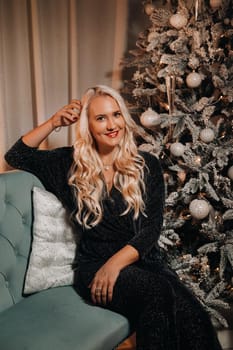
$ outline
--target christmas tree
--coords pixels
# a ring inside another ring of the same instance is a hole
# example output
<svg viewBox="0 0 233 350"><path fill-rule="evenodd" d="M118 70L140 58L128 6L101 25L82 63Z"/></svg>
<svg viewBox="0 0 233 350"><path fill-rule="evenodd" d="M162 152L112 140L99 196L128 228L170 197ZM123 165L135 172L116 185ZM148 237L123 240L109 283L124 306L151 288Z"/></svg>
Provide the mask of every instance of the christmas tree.
<svg viewBox="0 0 233 350"><path fill-rule="evenodd" d="M193 291L211 315L214 323L227 327L227 321L223 311L227 309L233 298L233 193L232 189L233 175L233 18L233 0L176 0L166 0L158 6L158 1L143 1L142 6L149 19L149 26L138 37L135 49L131 50L123 61L124 70L130 71L132 75L130 79L125 81L122 92L136 121L141 124L153 139L151 143L141 143L140 149L154 153L160 158L164 173L166 189L166 199L163 229L159 243L167 258L169 263L179 276Z"/></svg>

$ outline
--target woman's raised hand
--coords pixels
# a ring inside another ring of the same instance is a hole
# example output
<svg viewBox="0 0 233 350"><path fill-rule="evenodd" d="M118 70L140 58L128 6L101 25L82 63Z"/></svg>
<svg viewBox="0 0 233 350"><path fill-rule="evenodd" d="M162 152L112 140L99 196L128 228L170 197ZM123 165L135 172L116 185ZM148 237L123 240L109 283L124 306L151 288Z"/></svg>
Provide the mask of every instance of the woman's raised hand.
<svg viewBox="0 0 233 350"><path fill-rule="evenodd" d="M41 124L23 136L23 142L31 147L38 147L41 143L44 140L57 128L71 125L77 122L79 118L81 110L81 101L74 99L70 103L59 110L50 118L45 122Z"/></svg>
<svg viewBox="0 0 233 350"><path fill-rule="evenodd" d="M81 102L78 100L74 99L67 105L66 105L56 112L51 118L52 125L54 129L57 128L71 125L77 122L79 118L81 110Z"/></svg>

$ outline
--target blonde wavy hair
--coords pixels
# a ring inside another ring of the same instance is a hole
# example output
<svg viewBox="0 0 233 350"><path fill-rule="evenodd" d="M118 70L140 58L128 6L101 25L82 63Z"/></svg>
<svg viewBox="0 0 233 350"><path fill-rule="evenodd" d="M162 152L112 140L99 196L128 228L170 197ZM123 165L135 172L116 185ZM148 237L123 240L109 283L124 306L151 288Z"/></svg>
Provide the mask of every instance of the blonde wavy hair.
<svg viewBox="0 0 233 350"><path fill-rule="evenodd" d="M144 213L145 206L143 199L143 194L145 189L144 180L144 168L145 162L142 156L138 152L137 146L135 140L135 136L139 135L143 137L145 133L143 129L137 125L131 117L122 97L118 92L111 88L103 85L99 85L87 90L82 99L82 109L77 128L77 137L74 146L74 160L69 180L69 184L74 187L76 195L77 207L76 218L79 223L88 229L98 224L101 220L103 216L103 209L102 202L105 191L104 179L102 173L102 163L96 145L95 141L89 129L89 123L88 118L90 102L97 96L110 96L117 102L120 110L125 121L125 132L123 137L118 146L118 150L115 154L114 163L114 168L115 172L113 180L113 186L121 192L126 204L126 208L121 215L124 215L133 210L134 214L134 218L137 218L140 212Z"/></svg>

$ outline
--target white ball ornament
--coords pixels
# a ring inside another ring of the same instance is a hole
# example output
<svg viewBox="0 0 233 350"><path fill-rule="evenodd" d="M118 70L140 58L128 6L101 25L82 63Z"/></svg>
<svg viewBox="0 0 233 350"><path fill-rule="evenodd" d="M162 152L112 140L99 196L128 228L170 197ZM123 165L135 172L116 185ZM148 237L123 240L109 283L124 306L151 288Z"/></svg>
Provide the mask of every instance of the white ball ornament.
<svg viewBox="0 0 233 350"><path fill-rule="evenodd" d="M190 203L189 208L189 210L192 217L199 220L203 219L208 216L208 215L210 211L210 207L207 201L200 199L195 199Z"/></svg>
<svg viewBox="0 0 233 350"><path fill-rule="evenodd" d="M200 133L200 138L203 142L208 143L213 141L215 137L215 133L214 133L213 129L209 128L207 128L203 129Z"/></svg>
<svg viewBox="0 0 233 350"><path fill-rule="evenodd" d="M213 9L219 9L217 8L221 7L222 3L222 0L210 0L210 7Z"/></svg>
<svg viewBox="0 0 233 350"><path fill-rule="evenodd" d="M171 154L177 157L181 156L183 155L185 150L185 146L181 143L180 142L176 142L172 144L171 143L170 150Z"/></svg>
<svg viewBox="0 0 233 350"><path fill-rule="evenodd" d="M188 87L192 88L196 88L196 87L200 86L200 85L202 81L200 74L196 73L197 72L193 72L189 74L188 75L186 78L186 82L188 86Z"/></svg>
<svg viewBox="0 0 233 350"><path fill-rule="evenodd" d="M146 111L142 113L140 117L140 121L141 123L144 127L149 128L159 125L161 122L161 118L159 114L152 110L153 109L149 107Z"/></svg>
<svg viewBox="0 0 233 350"><path fill-rule="evenodd" d="M179 30L180 29L187 25L188 19L183 15L178 13L173 15L170 18L170 24L175 28Z"/></svg>
<svg viewBox="0 0 233 350"><path fill-rule="evenodd" d="M228 170L227 174L230 179L233 180L233 166L231 166Z"/></svg>

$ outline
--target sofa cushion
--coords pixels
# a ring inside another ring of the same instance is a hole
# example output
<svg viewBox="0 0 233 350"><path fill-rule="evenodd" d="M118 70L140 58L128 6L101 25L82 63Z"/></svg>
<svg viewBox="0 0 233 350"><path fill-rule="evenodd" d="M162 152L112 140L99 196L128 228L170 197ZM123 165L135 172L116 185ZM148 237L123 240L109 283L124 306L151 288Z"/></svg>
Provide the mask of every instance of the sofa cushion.
<svg viewBox="0 0 233 350"><path fill-rule="evenodd" d="M68 220L66 211L61 203L55 195L41 188L33 187L33 211L34 215L33 230L32 248L24 286L24 293L31 293L54 287L73 284L73 278L74 274L73 267L74 260L77 247L77 235L74 234L72 226Z"/></svg>
<svg viewBox="0 0 233 350"><path fill-rule="evenodd" d="M44 350L48 349L55 350L112 350L116 344L120 343L129 333L129 324L127 319L120 315L96 306L89 305L83 301L71 286L50 289L34 294L18 303L13 307L0 313L0 339L1 349L8 350L23 350L27 349L32 350Z"/></svg>

